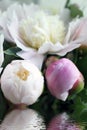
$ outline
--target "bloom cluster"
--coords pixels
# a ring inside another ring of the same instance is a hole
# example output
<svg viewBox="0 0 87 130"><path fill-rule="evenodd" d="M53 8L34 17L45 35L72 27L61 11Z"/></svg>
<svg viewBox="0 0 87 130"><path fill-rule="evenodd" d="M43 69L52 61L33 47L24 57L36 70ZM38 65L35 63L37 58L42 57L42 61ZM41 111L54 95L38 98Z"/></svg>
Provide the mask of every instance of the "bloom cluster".
<svg viewBox="0 0 87 130"><path fill-rule="evenodd" d="M78 48L83 48L87 46L87 23L86 10L85 8L82 15L82 13L80 5L77 6L77 3L68 2L65 0L61 4L61 0L55 2L51 0L47 4L45 0L39 0L37 5L33 3L29 4L23 3L24 4L16 3L12 2L11 5L0 13L0 59L1 57L0 64L0 69L1 77L0 82L2 91L4 95L8 100L17 105L23 104L24 105L30 105L36 102L39 97L43 92L43 88L47 86L48 90L55 97L60 100L65 101L69 95L73 93L78 94L84 87L84 79L83 75L73 62L66 55L72 52ZM15 57L14 61L7 62L6 55L10 55L12 60L13 55ZM73 9L77 9L77 14L74 14ZM56 6L53 4L57 2ZM71 16L73 12L74 16ZM47 56L50 55L50 58ZM50 2L50 7L49 5Z"/></svg>

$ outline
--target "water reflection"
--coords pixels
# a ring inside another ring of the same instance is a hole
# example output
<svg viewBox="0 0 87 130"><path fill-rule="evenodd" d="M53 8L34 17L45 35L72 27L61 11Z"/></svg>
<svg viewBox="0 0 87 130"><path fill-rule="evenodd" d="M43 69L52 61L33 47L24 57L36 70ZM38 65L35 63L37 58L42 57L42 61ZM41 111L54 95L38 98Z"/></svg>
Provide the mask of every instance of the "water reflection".
<svg viewBox="0 0 87 130"><path fill-rule="evenodd" d="M53 118L48 125L47 130L83 130L82 127L81 127L77 124L71 120L70 120L68 115L65 113L61 113L63 114L60 114Z"/></svg>
<svg viewBox="0 0 87 130"><path fill-rule="evenodd" d="M27 109L25 110L14 110L7 115L3 121L0 127L0 130L46 130L45 124L43 118L35 111L31 109Z"/></svg>

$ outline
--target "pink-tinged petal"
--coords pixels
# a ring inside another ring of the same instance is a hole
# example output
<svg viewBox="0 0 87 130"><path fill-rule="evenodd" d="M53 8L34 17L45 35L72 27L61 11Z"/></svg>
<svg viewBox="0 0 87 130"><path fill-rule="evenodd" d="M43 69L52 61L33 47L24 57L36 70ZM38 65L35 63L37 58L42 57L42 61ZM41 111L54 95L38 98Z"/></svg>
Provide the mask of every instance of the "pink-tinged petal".
<svg viewBox="0 0 87 130"><path fill-rule="evenodd" d="M46 76L47 86L52 95L59 99L63 100L64 102L68 96L69 92L73 87L74 85L77 81L81 75L80 71L77 68L73 63L73 62L68 59L64 58L61 59L49 65L46 71L45 78ZM77 87L79 87L78 84ZM83 78L82 79L83 81Z"/></svg>
<svg viewBox="0 0 87 130"><path fill-rule="evenodd" d="M17 53L17 55L26 60L29 60L34 64L40 69L41 69L43 62L45 56L37 53L36 51L32 50L30 51L21 51Z"/></svg>
<svg viewBox="0 0 87 130"><path fill-rule="evenodd" d="M58 93L56 96L57 99L60 99L64 101L66 100L69 94L68 92L63 92L65 93L60 94L62 93Z"/></svg>
<svg viewBox="0 0 87 130"><path fill-rule="evenodd" d="M87 35L86 37L87 31L87 18L82 18L80 19L75 20L77 21L72 21L69 26L68 32L65 39L65 43L67 44L67 43L71 44L73 42L79 41L80 44L87 44ZM78 42L77 43L78 45Z"/></svg>
<svg viewBox="0 0 87 130"><path fill-rule="evenodd" d="M63 48L56 52L55 53L61 56L63 56L67 54L69 52L81 46L81 44L79 44L79 39L77 42L77 40L74 42L69 43L71 44L65 44L63 47Z"/></svg>

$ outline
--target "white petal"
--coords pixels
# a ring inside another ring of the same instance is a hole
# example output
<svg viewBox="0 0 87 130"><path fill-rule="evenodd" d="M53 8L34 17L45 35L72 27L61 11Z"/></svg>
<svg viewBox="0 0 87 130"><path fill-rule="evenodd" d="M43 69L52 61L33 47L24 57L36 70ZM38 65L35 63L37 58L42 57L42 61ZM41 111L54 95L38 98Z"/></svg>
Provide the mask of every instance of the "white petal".
<svg viewBox="0 0 87 130"><path fill-rule="evenodd" d="M7 18L6 14L7 15L5 11L1 16L0 19L0 30L4 35L6 40L12 42L13 41L10 35L9 36L9 32L7 28L8 21L6 20L10 18Z"/></svg>
<svg viewBox="0 0 87 130"><path fill-rule="evenodd" d="M54 44L50 42L49 43L45 43L39 48L38 52L39 54L43 54L49 52L55 52L60 50L64 47L63 46L62 44L58 42L59 43Z"/></svg>
<svg viewBox="0 0 87 130"><path fill-rule="evenodd" d="M54 14L60 13L65 6L66 0L60 1L62 0L39 0L39 2L37 3L39 3L41 7L50 12Z"/></svg>
<svg viewBox="0 0 87 130"><path fill-rule="evenodd" d="M64 48L59 51L55 53L59 55L62 56L63 56L69 52L81 46L81 44L77 44L76 42L76 44L72 42L73 43L68 44L63 47Z"/></svg>
<svg viewBox="0 0 87 130"><path fill-rule="evenodd" d="M41 69L43 62L45 56L41 54L39 54L36 52L32 50L30 51L21 51L16 54L24 59L29 60L34 64L40 69Z"/></svg>
<svg viewBox="0 0 87 130"><path fill-rule="evenodd" d="M69 26L68 25L71 19L70 14L70 10L68 9L64 9L61 11L60 18L64 21L65 25L65 26ZM66 28L67 28L68 27L66 27Z"/></svg>
<svg viewBox="0 0 87 130"><path fill-rule="evenodd" d="M19 25L17 16L16 15L14 11L12 22L10 26L8 24L8 29L10 33L10 34L14 41L17 45L18 47L25 51L28 51L32 49L28 47L27 47L24 42L20 37L18 31L18 25ZM15 21L15 22L14 23L14 21ZM14 27L15 27L15 28L14 29Z"/></svg>
<svg viewBox="0 0 87 130"><path fill-rule="evenodd" d="M0 38L0 66L1 66L4 60L4 58L3 47L4 37L1 33Z"/></svg>
<svg viewBox="0 0 87 130"><path fill-rule="evenodd" d="M11 0L0 0L0 8L1 10L5 10L14 2Z"/></svg>
<svg viewBox="0 0 87 130"><path fill-rule="evenodd" d="M65 93L59 94L55 97L59 99L61 100L64 101L66 100L68 96L68 92L63 92Z"/></svg>
<svg viewBox="0 0 87 130"><path fill-rule="evenodd" d="M64 43L67 44L69 42L70 42L71 39L70 39L75 32L75 31L78 27L80 22L80 19L77 19L69 23L68 31L66 35Z"/></svg>

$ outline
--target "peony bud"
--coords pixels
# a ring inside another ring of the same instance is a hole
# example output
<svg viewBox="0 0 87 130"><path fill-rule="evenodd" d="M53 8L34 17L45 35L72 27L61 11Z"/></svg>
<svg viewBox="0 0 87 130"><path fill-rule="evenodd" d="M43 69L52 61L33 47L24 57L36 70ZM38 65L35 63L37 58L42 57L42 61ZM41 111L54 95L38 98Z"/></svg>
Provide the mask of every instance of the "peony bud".
<svg viewBox="0 0 87 130"><path fill-rule="evenodd" d="M44 84L44 79L41 73L37 67L29 61L25 60L16 60L14 61L13 61L9 64L8 64L3 73L1 77L1 88L6 98L13 103L19 105L21 104L30 105L36 102L38 98L42 93Z"/></svg>
<svg viewBox="0 0 87 130"><path fill-rule="evenodd" d="M81 73L73 63L73 62L68 59L64 58L61 59L56 61L49 65L46 71L45 75L47 83L47 86L52 95L56 97L58 99L60 99L64 101L66 100L70 92L73 93L71 92L75 92L77 93L81 91L84 87L84 81L83 77Z"/></svg>

